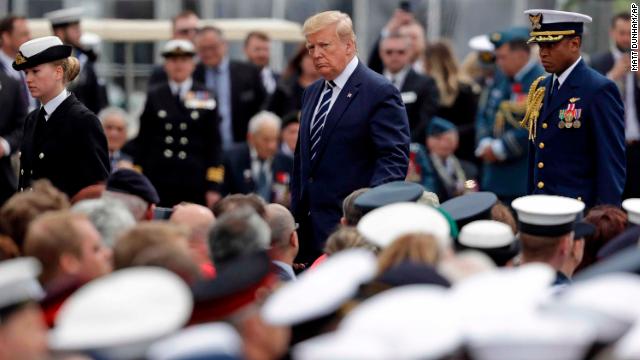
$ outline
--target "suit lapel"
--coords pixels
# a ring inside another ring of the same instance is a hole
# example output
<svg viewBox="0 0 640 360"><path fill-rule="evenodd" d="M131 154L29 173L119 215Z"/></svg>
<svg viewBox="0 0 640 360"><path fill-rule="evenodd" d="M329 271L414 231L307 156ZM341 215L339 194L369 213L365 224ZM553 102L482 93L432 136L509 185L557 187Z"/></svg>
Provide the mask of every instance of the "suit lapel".
<svg viewBox="0 0 640 360"><path fill-rule="evenodd" d="M317 166L327 144L329 138L342 117L347 108L356 97L359 91L359 87L361 83L360 75L362 64L358 62L358 65L353 73L348 80L329 112L325 124L318 147L317 157L313 163L312 171Z"/></svg>
<svg viewBox="0 0 640 360"><path fill-rule="evenodd" d="M558 93L553 95L550 103L546 105L543 114L542 119L546 119L550 115L576 93L575 88L580 86L583 77L581 73L584 71L584 60L581 60L568 77L565 82L560 88ZM549 82L551 87L553 83L553 76L550 76L551 80Z"/></svg>

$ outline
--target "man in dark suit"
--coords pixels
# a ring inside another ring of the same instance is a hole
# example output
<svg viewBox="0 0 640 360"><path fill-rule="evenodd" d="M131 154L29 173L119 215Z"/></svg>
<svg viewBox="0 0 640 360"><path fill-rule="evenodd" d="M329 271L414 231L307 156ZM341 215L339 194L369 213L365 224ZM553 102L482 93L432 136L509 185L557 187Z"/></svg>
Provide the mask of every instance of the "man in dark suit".
<svg viewBox="0 0 640 360"><path fill-rule="evenodd" d="M591 22L591 18L583 14L540 9L526 10L532 24L531 37L528 42L539 44L541 61L546 71L553 75L537 79L532 85L528 97L528 110L522 123L530 131L528 193L559 195L581 200L589 207L600 204L620 205L625 179L624 110L619 91L613 82L587 66L579 55L582 42L583 23Z"/></svg>
<svg viewBox="0 0 640 360"><path fill-rule="evenodd" d="M219 104L218 111L221 117L220 130L223 146L225 150L235 143L246 142L248 122L251 117L261 110L265 101L265 92L262 82L259 69L251 64L230 60L227 55L227 44L220 29L208 26L200 30L196 38L196 46L201 62L197 65L193 76L195 81L203 82L210 91L215 94Z"/></svg>
<svg viewBox="0 0 640 360"><path fill-rule="evenodd" d="M192 43L186 40L171 40L164 46L165 68L170 81L150 88L144 110L140 118L140 129L137 137L134 141L134 160L156 188L160 198L159 206L170 207L184 201L211 206L219 200L224 171L221 165L221 153L218 129L218 107L216 101L203 85L192 79L191 75L195 66L193 59L195 51Z"/></svg>
<svg viewBox="0 0 640 360"><path fill-rule="evenodd" d="M45 14L45 17L50 20L54 36L58 37L66 44L73 46L73 55L79 59L81 65L81 69L77 79L70 85L70 89L78 99L82 103L95 114L108 105L104 84L101 84L95 69L96 54L83 48L80 42L80 38L82 34L80 24L82 13L82 8L70 8L53 11Z"/></svg>
<svg viewBox="0 0 640 360"><path fill-rule="evenodd" d="M255 193L261 197L267 202L275 202L289 207L290 203L289 186L293 164L292 158L279 152L278 148L279 132L281 121L275 114L263 111L257 114L249 121L247 143L236 144L225 153L223 195L240 193L242 194Z"/></svg>
<svg viewBox="0 0 640 360"><path fill-rule="evenodd" d="M434 80L429 76L420 74L411 68L410 61L411 44L409 38L398 33L391 33L380 42L380 56L384 65L383 75L401 92L401 96L406 109L410 125L412 141L423 143L426 133L426 129L431 118L438 109L438 90Z"/></svg>
<svg viewBox="0 0 640 360"><path fill-rule="evenodd" d="M404 180L408 168L410 136L408 120L399 91L383 77L360 63L356 55L355 36L349 16L338 11L326 11L308 18L303 27L307 46L317 72L324 78L309 86L304 93L302 106L300 133L295 153L293 180L291 185L292 199L292 210L301 226L301 260L309 261L319 254L330 232L340 223L342 200L356 189L375 186L397 180Z"/></svg>
<svg viewBox="0 0 640 360"><path fill-rule="evenodd" d="M0 72L2 72L19 82L20 87L19 91L21 98L29 107L29 111L35 109L38 105L27 88L23 71L17 71L12 68L12 64L18 52L19 48L22 44L30 39L31 35L26 18L22 16L10 15L0 20Z"/></svg>
<svg viewBox="0 0 640 360"><path fill-rule="evenodd" d="M0 206L17 191L17 180L16 175L11 164L11 155L17 152L20 148L22 141L24 119L27 113L27 109L26 104L21 97L20 85L17 81L0 71L0 110L0 147Z"/></svg>
<svg viewBox="0 0 640 360"><path fill-rule="evenodd" d="M263 85L266 91L269 96L273 94L276 88L277 83L280 77L280 74L275 72L269 67L270 57L270 51L271 41L269 37L265 32L259 31L252 31L246 36L244 44L244 52L248 61L260 69Z"/></svg>
<svg viewBox="0 0 640 360"><path fill-rule="evenodd" d="M625 134L627 161L627 170L625 187L622 198L635 198L640 197L640 85L637 72L630 72L630 45L631 21L629 13L621 13L613 17L611 24L610 35L613 42L610 51L596 55L592 59L592 67L611 80L615 82L621 92L625 110Z"/></svg>

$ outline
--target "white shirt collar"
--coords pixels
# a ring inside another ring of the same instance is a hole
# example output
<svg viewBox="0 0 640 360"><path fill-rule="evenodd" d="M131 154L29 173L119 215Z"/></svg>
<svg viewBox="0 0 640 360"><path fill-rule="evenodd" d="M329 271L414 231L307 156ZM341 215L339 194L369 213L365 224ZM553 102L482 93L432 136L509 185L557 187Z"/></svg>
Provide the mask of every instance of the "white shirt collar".
<svg viewBox="0 0 640 360"><path fill-rule="evenodd" d="M354 56L347 65L341 74L339 75L333 80L339 90L341 90L346 84L346 83L352 74L355 70L358 64L358 60L357 56Z"/></svg>
<svg viewBox="0 0 640 360"><path fill-rule="evenodd" d="M383 75L390 81L393 83L393 79L395 78L395 82L394 85L396 85L400 90L404 84L404 82L408 73L410 69L410 66L405 66L404 68L397 72L398 73L393 74L386 69L383 71Z"/></svg>
<svg viewBox="0 0 640 360"><path fill-rule="evenodd" d="M278 260L272 260L272 263L279 267L289 274L293 281L294 280L296 279L295 271L294 273L292 266L288 264Z"/></svg>
<svg viewBox="0 0 640 360"><path fill-rule="evenodd" d="M48 120L53 112L57 109L62 102L69 96L69 91L65 88L63 88L62 92L45 104L43 106L45 110L46 114L45 116L45 120Z"/></svg>
<svg viewBox="0 0 640 360"><path fill-rule="evenodd" d="M554 82L557 77L559 84L559 88L561 87L572 71L582 59L581 55L577 60L558 77L558 76L554 74Z"/></svg>
<svg viewBox="0 0 640 360"><path fill-rule="evenodd" d="M178 83L174 81L170 80L169 81L169 85L171 89L172 94L175 95L178 90L182 99L183 97L184 99L185 94L192 88L193 82L192 78L190 76L189 78L182 82L183 83Z"/></svg>

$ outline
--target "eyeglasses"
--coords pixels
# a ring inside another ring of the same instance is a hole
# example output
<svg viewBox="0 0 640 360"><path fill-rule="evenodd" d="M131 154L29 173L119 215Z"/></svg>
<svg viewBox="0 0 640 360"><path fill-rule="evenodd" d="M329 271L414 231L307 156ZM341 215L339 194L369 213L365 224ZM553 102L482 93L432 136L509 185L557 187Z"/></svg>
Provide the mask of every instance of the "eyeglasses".
<svg viewBox="0 0 640 360"><path fill-rule="evenodd" d="M406 51L405 49L388 49L384 51L386 55L388 55L389 56L394 54L403 55L407 52Z"/></svg>

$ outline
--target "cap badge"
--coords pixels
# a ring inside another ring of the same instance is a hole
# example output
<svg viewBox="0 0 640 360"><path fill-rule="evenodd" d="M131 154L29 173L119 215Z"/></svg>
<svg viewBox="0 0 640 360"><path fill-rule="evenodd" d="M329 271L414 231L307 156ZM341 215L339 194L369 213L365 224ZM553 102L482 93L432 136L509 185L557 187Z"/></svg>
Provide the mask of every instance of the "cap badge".
<svg viewBox="0 0 640 360"><path fill-rule="evenodd" d="M23 53L19 52L18 53L16 56L15 61L16 65L19 65L24 63L28 60L21 54Z"/></svg>
<svg viewBox="0 0 640 360"><path fill-rule="evenodd" d="M543 17L543 14L541 13L537 14L531 14L529 15L529 19L531 23L532 27L532 29L536 30L541 29L541 25Z"/></svg>

